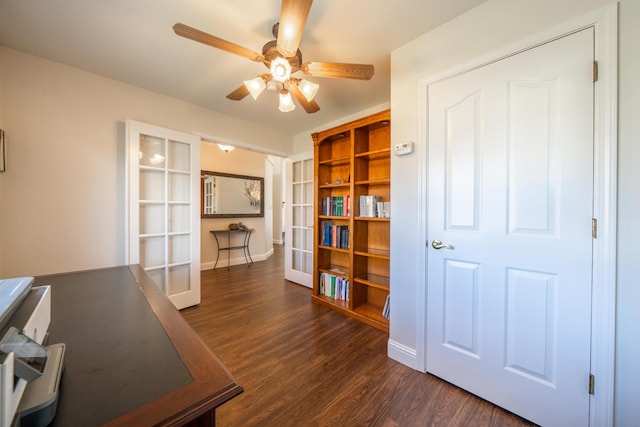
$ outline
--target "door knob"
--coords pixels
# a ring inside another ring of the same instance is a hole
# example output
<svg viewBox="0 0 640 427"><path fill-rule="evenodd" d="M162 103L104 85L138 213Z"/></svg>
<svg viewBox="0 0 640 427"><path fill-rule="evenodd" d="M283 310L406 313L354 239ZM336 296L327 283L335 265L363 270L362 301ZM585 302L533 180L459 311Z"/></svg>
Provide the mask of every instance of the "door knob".
<svg viewBox="0 0 640 427"><path fill-rule="evenodd" d="M441 249L447 249L452 250L455 248L451 245L445 244L443 243L439 240L435 240L433 241L432 242L432 246L433 248L438 250Z"/></svg>

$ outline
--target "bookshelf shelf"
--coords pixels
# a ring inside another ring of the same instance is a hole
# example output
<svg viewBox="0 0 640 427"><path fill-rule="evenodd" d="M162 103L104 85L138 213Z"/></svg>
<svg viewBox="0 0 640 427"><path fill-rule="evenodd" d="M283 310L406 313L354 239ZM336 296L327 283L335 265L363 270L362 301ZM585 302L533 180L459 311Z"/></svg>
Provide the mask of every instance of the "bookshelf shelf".
<svg viewBox="0 0 640 427"><path fill-rule="evenodd" d="M326 160L320 161L319 164L325 166L335 166L346 165L350 164L350 158L348 157L344 157L342 158L334 158L336 159L331 158Z"/></svg>
<svg viewBox="0 0 640 427"><path fill-rule="evenodd" d="M359 276L354 278L354 282L363 284L369 286L389 291L390 287L390 280L388 277L380 276L372 274L369 274L365 276Z"/></svg>
<svg viewBox="0 0 640 427"><path fill-rule="evenodd" d="M350 184L348 183L344 183L342 184L323 184L319 186L320 188L325 189L340 188L349 189Z"/></svg>
<svg viewBox="0 0 640 427"><path fill-rule="evenodd" d="M387 260L390 260L390 252L387 250L379 250L372 248L367 248L367 249L363 251L357 250L354 251L354 255L358 256L362 256Z"/></svg>
<svg viewBox="0 0 640 427"><path fill-rule="evenodd" d="M382 330L382 325L387 325L388 329L388 320L382 316L383 307L376 305L366 303L368 304L363 304L355 308L354 312L361 317L369 320L369 324Z"/></svg>
<svg viewBox="0 0 640 427"><path fill-rule="evenodd" d="M349 250L347 249L323 245L318 245L319 250L320 249L332 251L339 252L347 254L349 253Z"/></svg>
<svg viewBox="0 0 640 427"><path fill-rule="evenodd" d="M389 157L390 155L390 147L386 147L381 149L365 152L355 154L355 158L360 158L372 160L375 159Z"/></svg>
<svg viewBox="0 0 640 427"><path fill-rule="evenodd" d="M379 180L375 180L357 181L356 180L355 185L390 185L390 179L377 179Z"/></svg>
<svg viewBox="0 0 640 427"><path fill-rule="evenodd" d="M354 220L357 221L361 221L380 222L390 222L390 218L386 217L385 218L371 217L355 217Z"/></svg>
<svg viewBox="0 0 640 427"><path fill-rule="evenodd" d="M349 278L350 272L349 268L342 266L332 265L328 265L330 266L324 266L319 268L318 271L327 273L346 278Z"/></svg>
<svg viewBox="0 0 640 427"><path fill-rule="evenodd" d="M314 300L330 307L336 309L343 312L347 312L350 310L349 305L349 301L336 300L332 298L320 295L313 295Z"/></svg>
<svg viewBox="0 0 640 427"><path fill-rule="evenodd" d="M314 277L313 300L384 331L389 332L388 314L385 310L391 285L389 277L390 263L390 221L388 217L390 190L390 158L391 154L390 131L390 111L386 110L379 113L313 134L314 146L315 218L314 243ZM340 279L341 287L347 279L347 295L341 294L344 300L327 296L327 281L332 284ZM326 242L333 241L335 235L340 235L342 245L348 240L346 247L327 246Z"/></svg>

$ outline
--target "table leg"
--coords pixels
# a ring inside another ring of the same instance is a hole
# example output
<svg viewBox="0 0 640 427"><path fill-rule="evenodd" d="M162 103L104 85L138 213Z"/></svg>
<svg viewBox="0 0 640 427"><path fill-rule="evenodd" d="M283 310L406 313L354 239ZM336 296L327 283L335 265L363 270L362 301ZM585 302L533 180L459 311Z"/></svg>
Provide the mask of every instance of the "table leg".
<svg viewBox="0 0 640 427"><path fill-rule="evenodd" d="M216 241L217 249L216 259L213 270L214 269L215 270L219 259L220 249L220 244L218 239L216 233L211 233L213 234Z"/></svg>

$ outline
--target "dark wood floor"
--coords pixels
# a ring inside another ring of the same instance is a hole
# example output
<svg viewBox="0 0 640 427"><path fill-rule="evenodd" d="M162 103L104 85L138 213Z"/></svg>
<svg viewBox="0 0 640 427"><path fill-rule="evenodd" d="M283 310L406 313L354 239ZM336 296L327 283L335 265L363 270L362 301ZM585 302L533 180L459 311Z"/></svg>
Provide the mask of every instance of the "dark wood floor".
<svg viewBox="0 0 640 427"><path fill-rule="evenodd" d="M239 381L246 391L217 410L218 427L248 426L528 426L532 424L430 375L417 372L387 357L387 334L311 302L311 289L284 280L282 247L275 246L275 255L266 261L209 271L202 272L202 303L198 306L183 310L183 315Z"/></svg>

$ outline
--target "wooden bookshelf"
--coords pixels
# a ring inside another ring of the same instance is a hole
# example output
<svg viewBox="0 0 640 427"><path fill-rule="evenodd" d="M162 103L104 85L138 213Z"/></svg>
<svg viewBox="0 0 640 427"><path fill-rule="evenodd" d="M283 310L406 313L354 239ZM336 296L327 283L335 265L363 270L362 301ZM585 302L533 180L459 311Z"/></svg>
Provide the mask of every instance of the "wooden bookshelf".
<svg viewBox="0 0 640 427"><path fill-rule="evenodd" d="M390 111L386 110L379 113L313 134L314 146L314 193L316 204L314 219L314 271L313 300L384 331L389 332L389 321L382 313L390 291L390 218L384 215L390 204ZM326 274L349 282L347 300L339 299L326 290ZM348 248L332 247L326 244L330 239L330 234L342 230L343 244L345 226L348 230ZM361 212L360 199L368 195L366 212Z"/></svg>

